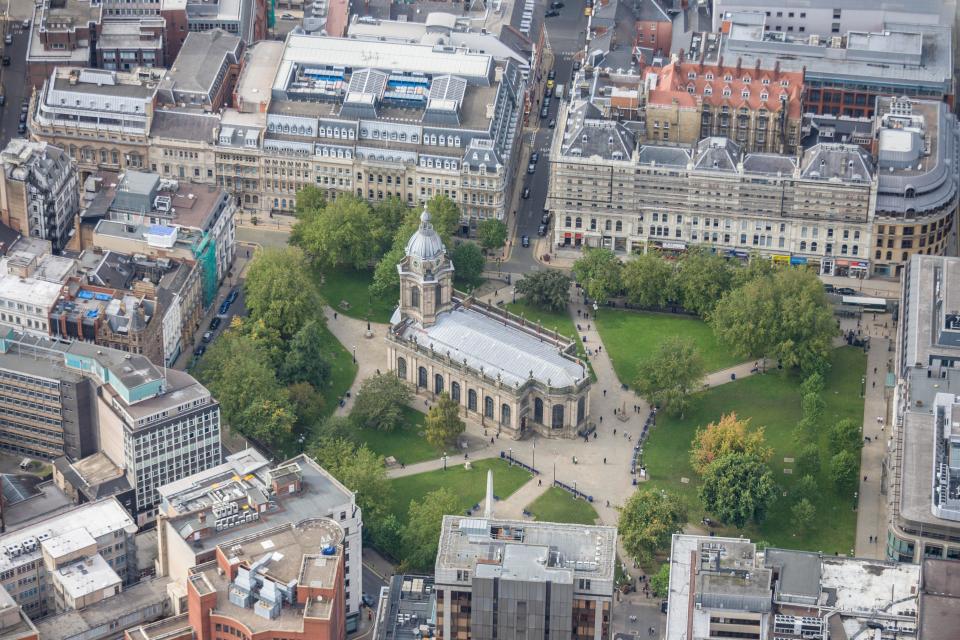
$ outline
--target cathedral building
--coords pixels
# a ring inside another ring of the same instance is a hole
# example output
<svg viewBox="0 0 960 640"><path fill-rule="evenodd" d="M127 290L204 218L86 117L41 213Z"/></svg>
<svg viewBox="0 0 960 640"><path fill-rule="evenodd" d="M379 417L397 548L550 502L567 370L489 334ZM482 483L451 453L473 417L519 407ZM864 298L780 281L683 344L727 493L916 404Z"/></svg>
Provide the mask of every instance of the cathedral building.
<svg viewBox="0 0 960 640"><path fill-rule="evenodd" d="M549 437L574 437L590 425L590 378L585 363L578 358L573 341L503 310L492 308L469 297L462 297L453 288L454 268L442 241L430 222L430 214L424 209L419 228L408 241L404 257L398 266L400 278L400 303L393 316L388 337L388 368L421 392L436 395L445 392L463 408L464 414L479 420L484 426L508 437L519 438L533 432Z"/></svg>

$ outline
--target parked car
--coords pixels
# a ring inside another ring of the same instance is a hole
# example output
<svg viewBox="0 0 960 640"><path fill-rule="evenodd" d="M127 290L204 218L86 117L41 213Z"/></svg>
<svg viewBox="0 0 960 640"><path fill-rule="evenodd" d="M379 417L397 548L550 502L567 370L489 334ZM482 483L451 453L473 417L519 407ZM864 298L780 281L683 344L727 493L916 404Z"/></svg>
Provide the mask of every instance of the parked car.
<svg viewBox="0 0 960 640"><path fill-rule="evenodd" d="M215 316L211 321L209 325L209 330L214 331L221 325L222 321L220 317Z"/></svg>
<svg viewBox="0 0 960 640"><path fill-rule="evenodd" d="M545 97L552 97L554 92L553 88L547 88L545 91Z"/></svg>
<svg viewBox="0 0 960 640"><path fill-rule="evenodd" d="M5 104L5 95L0 95L0 106L4 106Z"/></svg>
<svg viewBox="0 0 960 640"><path fill-rule="evenodd" d="M552 69L548 72L548 80L554 80L556 77L556 71Z"/></svg>
<svg viewBox="0 0 960 640"><path fill-rule="evenodd" d="M231 304L236 301L239 295L239 289L235 288L231 290L226 299L227 302Z"/></svg>
<svg viewBox="0 0 960 640"><path fill-rule="evenodd" d="M579 71L581 67L581 63L578 59L577 61L574 61L573 68L574 71Z"/></svg>
<svg viewBox="0 0 960 640"><path fill-rule="evenodd" d="M25 29L29 29L31 25L31 20L29 19L24 19L22 22L22 28Z"/></svg>
<svg viewBox="0 0 960 640"><path fill-rule="evenodd" d="M372 609L377 603L374 598L368 594L364 593L361 598L362 605Z"/></svg>
<svg viewBox="0 0 960 640"><path fill-rule="evenodd" d="M284 13L281 17L282 20L296 20L297 18L292 14L288 13Z"/></svg>
<svg viewBox="0 0 960 640"><path fill-rule="evenodd" d="M827 283L824 283L823 287L825 292L828 293L834 293L835 291L835 286L831 284Z"/></svg>
<svg viewBox="0 0 960 640"><path fill-rule="evenodd" d="M846 287L839 287L835 289L835 293L842 296L855 296L858 292L852 288Z"/></svg>
<svg viewBox="0 0 960 640"><path fill-rule="evenodd" d="M530 189L529 187L525 187L522 193L522 198L527 200L530 196Z"/></svg>
<svg viewBox="0 0 960 640"><path fill-rule="evenodd" d="M561 14L558 10L550 9L545 12L545 18L557 17Z"/></svg>
<svg viewBox="0 0 960 640"><path fill-rule="evenodd" d="M541 224L548 225L550 222L552 213L551 215L548 211L545 211L542 216L541 220Z"/></svg>
<svg viewBox="0 0 960 640"><path fill-rule="evenodd" d="M11 60L10 56L4 55L2 61L3 66L8 66L11 64Z"/></svg>
<svg viewBox="0 0 960 640"><path fill-rule="evenodd" d="M551 119L548 126L549 129L554 129L556 125L556 121L553 119Z"/></svg>
<svg viewBox="0 0 960 640"><path fill-rule="evenodd" d="M530 245L530 240L528 236L524 234L521 238L521 244L523 248L528 248Z"/></svg>
<svg viewBox="0 0 960 640"><path fill-rule="evenodd" d="M208 343L213 339L214 335L212 331L207 331L203 334L202 338L202 342L204 343Z"/></svg>
<svg viewBox="0 0 960 640"><path fill-rule="evenodd" d="M218 309L218 315L225 315L228 311L230 306L230 302L228 300L224 300L221 304Z"/></svg>
<svg viewBox="0 0 960 640"><path fill-rule="evenodd" d="M530 162L533 163L537 163L539 159L539 153L537 152L533 152L530 157Z"/></svg>
<svg viewBox="0 0 960 640"><path fill-rule="evenodd" d="M21 124L25 124L27 119L27 114L22 112L21 112L19 116L19 121Z"/></svg>
<svg viewBox="0 0 960 640"><path fill-rule="evenodd" d="M542 237L546 235L547 231L547 225L543 224L540 224L538 228L538 235Z"/></svg>
<svg viewBox="0 0 960 640"><path fill-rule="evenodd" d="M4 40L6 45L11 45L13 42L13 38L12 34L8 33L6 35Z"/></svg>
<svg viewBox="0 0 960 640"><path fill-rule="evenodd" d="M547 118L549 114L549 108L545 106L541 109L540 113L540 117L543 118Z"/></svg>
<svg viewBox="0 0 960 640"><path fill-rule="evenodd" d="M18 134L24 134L26 131L26 124L22 122L18 124Z"/></svg>
<svg viewBox="0 0 960 640"><path fill-rule="evenodd" d="M530 162L528 165L527 169L527 173L530 174L534 174L536 170L536 165L534 162Z"/></svg>
<svg viewBox="0 0 960 640"><path fill-rule="evenodd" d="M195 357L199 357L203 356L206 350L206 345L201 344L193 352Z"/></svg>

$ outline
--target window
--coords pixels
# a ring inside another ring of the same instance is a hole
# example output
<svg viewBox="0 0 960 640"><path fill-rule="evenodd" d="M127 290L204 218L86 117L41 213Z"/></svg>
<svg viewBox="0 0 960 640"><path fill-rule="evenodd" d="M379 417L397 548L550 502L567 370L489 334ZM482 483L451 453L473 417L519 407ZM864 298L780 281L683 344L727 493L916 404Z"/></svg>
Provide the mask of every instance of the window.
<svg viewBox="0 0 960 640"><path fill-rule="evenodd" d="M534 403L534 421L540 424L543 424L543 420L544 406L543 401L539 398L535 398Z"/></svg>
<svg viewBox="0 0 960 640"><path fill-rule="evenodd" d="M484 416L492 419L494 416L494 399L490 396L486 396L484 402Z"/></svg>
<svg viewBox="0 0 960 640"><path fill-rule="evenodd" d="M417 386L423 388L427 388L428 380L428 376L426 368L422 366L418 368L418 382Z"/></svg>
<svg viewBox="0 0 960 640"><path fill-rule="evenodd" d="M438 394L444 392L444 380L442 374L435 374L434 385L434 392Z"/></svg>
<svg viewBox="0 0 960 640"><path fill-rule="evenodd" d="M511 409L508 403L503 403L501 407L501 415L500 420L501 424L506 426L510 426L511 422Z"/></svg>
<svg viewBox="0 0 960 640"><path fill-rule="evenodd" d="M460 402L461 398L461 388L459 382L451 382L451 399L458 403Z"/></svg>
<svg viewBox="0 0 960 640"><path fill-rule="evenodd" d="M415 286L410 289L410 303L413 308L420 309L420 292L418 287Z"/></svg>
<svg viewBox="0 0 960 640"><path fill-rule="evenodd" d="M407 365L405 359L402 357L398 357L397 362L397 372L398 378L406 380L407 376Z"/></svg>
<svg viewBox="0 0 960 640"><path fill-rule="evenodd" d="M552 410L552 421L551 426L555 429L563 427L564 419L564 406L561 404L554 404Z"/></svg>
<svg viewBox="0 0 960 640"><path fill-rule="evenodd" d="M468 409L472 411L477 411L477 394L475 390L469 388L468 393Z"/></svg>

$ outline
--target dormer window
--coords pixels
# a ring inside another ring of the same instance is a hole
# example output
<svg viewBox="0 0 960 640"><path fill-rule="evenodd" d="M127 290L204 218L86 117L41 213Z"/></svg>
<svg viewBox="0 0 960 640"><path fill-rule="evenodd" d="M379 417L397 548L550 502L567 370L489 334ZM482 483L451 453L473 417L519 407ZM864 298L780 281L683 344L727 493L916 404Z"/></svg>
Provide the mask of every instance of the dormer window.
<svg viewBox="0 0 960 640"><path fill-rule="evenodd" d="M730 74L726 74L724 77L724 81L726 82L730 82L732 81L732 77Z"/></svg>
<svg viewBox="0 0 960 640"><path fill-rule="evenodd" d="M760 94L760 98L763 102L764 101L768 100L769 96L769 94L765 92L764 92Z"/></svg>
<svg viewBox="0 0 960 640"><path fill-rule="evenodd" d="M688 94L693 94L695 91L695 85L691 83L687 86L687 90Z"/></svg>
<svg viewBox="0 0 960 640"><path fill-rule="evenodd" d="M688 72L687 77L687 78L691 80L695 80L696 78L696 73L694 72Z"/></svg>
<svg viewBox="0 0 960 640"><path fill-rule="evenodd" d="M732 92L730 88L729 87L725 87L722 92L723 97L730 97Z"/></svg>
<svg viewBox="0 0 960 640"><path fill-rule="evenodd" d="M787 80L781 80L780 82L780 86L785 88L789 86L789 81Z"/></svg>
<svg viewBox="0 0 960 640"><path fill-rule="evenodd" d="M762 84L764 85L768 85L770 84L770 80L767 78L763 78L762 80Z"/></svg>
<svg viewBox="0 0 960 640"><path fill-rule="evenodd" d="M744 99L748 99L750 98L750 94L749 90L743 90L741 93L741 97Z"/></svg>
<svg viewBox="0 0 960 640"><path fill-rule="evenodd" d="M751 83L751 79L749 76L745 76L742 78L742 82L745 84L749 84Z"/></svg>
<svg viewBox="0 0 960 640"><path fill-rule="evenodd" d="M706 76L706 80L709 81L713 81L714 79L714 75L711 73L707 73Z"/></svg>
<svg viewBox="0 0 960 640"><path fill-rule="evenodd" d="M707 86L705 87L704 88L704 95L707 96L712 96L712 87L708 86Z"/></svg>

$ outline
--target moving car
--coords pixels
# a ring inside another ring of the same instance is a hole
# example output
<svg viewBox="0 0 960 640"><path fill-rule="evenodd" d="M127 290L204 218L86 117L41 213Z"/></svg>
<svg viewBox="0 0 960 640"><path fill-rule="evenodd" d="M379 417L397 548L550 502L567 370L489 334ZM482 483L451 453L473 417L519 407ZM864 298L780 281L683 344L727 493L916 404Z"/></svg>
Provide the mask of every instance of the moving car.
<svg viewBox="0 0 960 640"><path fill-rule="evenodd" d="M282 20L296 20L295 16L289 13L283 13L281 17Z"/></svg>
<svg viewBox="0 0 960 640"><path fill-rule="evenodd" d="M5 104L5 95L0 95L0 106L4 106Z"/></svg>
<svg viewBox="0 0 960 640"><path fill-rule="evenodd" d="M553 9L561 9L565 6L564 2L559 2L555 1L550 3L550 8Z"/></svg>
<svg viewBox="0 0 960 640"><path fill-rule="evenodd" d="M10 56L4 55L2 61L3 66L8 66L11 64L11 60Z"/></svg>
<svg viewBox="0 0 960 640"><path fill-rule="evenodd" d="M523 248L528 248L530 245L530 240L528 236L524 234L521 238L521 244Z"/></svg>
<svg viewBox="0 0 960 640"><path fill-rule="evenodd" d="M527 200L530 196L530 189L529 187L525 187L522 193L522 198Z"/></svg>
<svg viewBox="0 0 960 640"><path fill-rule="evenodd" d="M556 77L556 71L552 69L548 72L548 80L554 80Z"/></svg>
<svg viewBox="0 0 960 640"><path fill-rule="evenodd" d="M13 42L13 38L12 34L7 33L4 40L6 45L11 45Z"/></svg>
<svg viewBox="0 0 960 640"><path fill-rule="evenodd" d="M550 9L545 12L545 18L547 18L556 17L560 15L559 11L554 9Z"/></svg>
<svg viewBox="0 0 960 640"><path fill-rule="evenodd" d="M548 126L550 130L551 129L554 129L556 125L556 121L553 119L551 119Z"/></svg>

